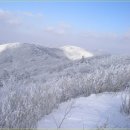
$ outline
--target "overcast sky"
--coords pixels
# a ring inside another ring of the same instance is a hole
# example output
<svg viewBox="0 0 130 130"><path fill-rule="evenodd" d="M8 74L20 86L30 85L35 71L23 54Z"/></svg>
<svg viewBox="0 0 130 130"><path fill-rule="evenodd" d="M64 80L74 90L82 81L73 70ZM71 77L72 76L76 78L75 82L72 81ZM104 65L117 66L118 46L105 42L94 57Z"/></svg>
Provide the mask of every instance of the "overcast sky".
<svg viewBox="0 0 130 130"><path fill-rule="evenodd" d="M108 52L117 53L124 53L122 54L129 53L130 55L130 2L100 2L60 2L62 3L54 2L13 2L9 3L5 2L0 2L0 44L11 42L17 42L32 43L41 44L44 46L54 47L66 45L74 45L82 47L89 50L100 50Z"/></svg>

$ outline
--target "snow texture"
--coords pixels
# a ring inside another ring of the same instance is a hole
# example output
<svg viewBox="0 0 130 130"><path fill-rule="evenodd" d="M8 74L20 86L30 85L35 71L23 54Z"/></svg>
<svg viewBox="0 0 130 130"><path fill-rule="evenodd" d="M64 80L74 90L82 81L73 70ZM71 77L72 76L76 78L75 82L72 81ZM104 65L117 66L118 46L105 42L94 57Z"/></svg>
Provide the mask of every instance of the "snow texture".
<svg viewBox="0 0 130 130"><path fill-rule="evenodd" d="M72 103L70 102L74 102L74 103L70 112L66 117L66 118L62 124L61 128L97 128L101 127L118 128L130 128L130 117L127 116L120 113L120 109L121 103L122 93L105 93L101 94L92 94L91 96L87 97L80 97L61 104L58 109L53 110L53 112L46 116L41 120L38 123L38 128L55 128L57 127L55 121L59 124L63 118L67 107Z"/></svg>

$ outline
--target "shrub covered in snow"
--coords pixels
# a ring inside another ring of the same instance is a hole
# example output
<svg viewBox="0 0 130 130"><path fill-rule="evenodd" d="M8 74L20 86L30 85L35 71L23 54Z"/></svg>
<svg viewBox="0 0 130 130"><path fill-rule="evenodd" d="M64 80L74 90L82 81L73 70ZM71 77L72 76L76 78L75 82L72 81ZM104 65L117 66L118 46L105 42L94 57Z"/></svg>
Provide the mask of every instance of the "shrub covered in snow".
<svg viewBox="0 0 130 130"><path fill-rule="evenodd" d="M125 114L130 116L130 89L128 90L127 91L122 97L122 103L121 108L121 112L125 113Z"/></svg>

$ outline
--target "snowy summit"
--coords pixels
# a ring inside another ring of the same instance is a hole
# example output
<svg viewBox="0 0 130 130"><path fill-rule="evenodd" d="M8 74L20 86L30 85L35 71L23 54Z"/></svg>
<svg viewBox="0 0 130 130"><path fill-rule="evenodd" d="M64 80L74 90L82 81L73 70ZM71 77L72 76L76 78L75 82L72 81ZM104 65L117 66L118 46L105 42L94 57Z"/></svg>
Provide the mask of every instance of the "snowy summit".
<svg viewBox="0 0 130 130"><path fill-rule="evenodd" d="M71 60L77 60L82 58L82 56L85 58L94 56L93 55L93 54L87 51L82 48L76 46L66 45L68 46L64 46L60 48L64 51L64 53L67 57L68 58Z"/></svg>
<svg viewBox="0 0 130 130"><path fill-rule="evenodd" d="M9 48L15 48L19 46L21 44L19 43L6 43L8 44L4 44L0 45L0 53L4 51Z"/></svg>

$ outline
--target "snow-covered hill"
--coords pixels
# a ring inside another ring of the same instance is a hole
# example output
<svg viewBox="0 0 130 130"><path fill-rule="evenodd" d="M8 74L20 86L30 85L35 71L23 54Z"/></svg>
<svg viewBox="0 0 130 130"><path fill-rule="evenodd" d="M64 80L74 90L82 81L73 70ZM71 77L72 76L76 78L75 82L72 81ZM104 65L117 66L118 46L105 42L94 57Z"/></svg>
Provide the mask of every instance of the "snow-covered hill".
<svg viewBox="0 0 130 130"><path fill-rule="evenodd" d="M17 43L11 43L13 44L10 43L6 44L0 45L0 53L6 50L7 49L11 48L15 48L19 46L21 44Z"/></svg>
<svg viewBox="0 0 130 130"><path fill-rule="evenodd" d="M0 74L3 75L5 74L2 74L6 71L7 72L12 73L11 76L13 75L17 75L16 77L20 79L21 78L19 77L24 78L24 75L28 74L33 77L34 76L36 77L41 74L46 72L48 73L54 68L59 64L69 63L67 62L69 62L68 58L64 55L62 50L55 48L49 48L43 47L39 45L30 44L24 43L10 43L8 44L0 45L0 51L1 49L0 56Z"/></svg>
<svg viewBox="0 0 130 130"><path fill-rule="evenodd" d="M29 59L37 57L42 57L47 58L45 57L55 59L61 59L59 58L65 59L66 58L61 50L57 48L58 49L54 48L49 48L38 45L23 43L8 43L10 44L6 44L0 45L0 54L2 58L4 58L10 55L10 58L11 56L14 60L18 60L20 61L24 59L24 60L29 58Z"/></svg>
<svg viewBox="0 0 130 130"><path fill-rule="evenodd" d="M0 126L3 128L7 127L12 128L32 128L36 127L38 121L43 117L48 114L61 103L70 99L75 98L81 96L88 96L93 93L112 92L120 91L130 86L130 56L106 55L105 54L96 56L92 53L78 47L74 47L70 46L59 48L49 48L38 45L23 43L11 43L7 44L0 45ZM84 57L82 60L82 56Z"/></svg>
<svg viewBox="0 0 130 130"><path fill-rule="evenodd" d="M73 46L66 46L59 48L49 48L38 45L23 43L10 43L6 44L0 45L0 55L8 53L15 58L18 57L19 60L19 56L22 57L30 58L31 57L36 56L40 56L42 57L46 55L51 57L54 58L62 58L64 61L63 57L64 58L68 59L67 58L71 60L74 60L81 59L83 55L85 57L83 58L92 57L93 55L93 54L79 47Z"/></svg>
<svg viewBox="0 0 130 130"><path fill-rule="evenodd" d="M47 80L49 81L55 74L62 72L64 69L68 68L74 63L71 61L79 59L79 61L82 57L83 56L88 56L86 51L78 47L74 47L74 45L72 51L70 48L69 52L66 51L60 48L49 48L38 45L31 44L25 43L10 43L6 44L0 45L0 79L5 79L10 76L4 76L7 75L14 76L16 79L20 80L24 80L23 79L27 80L37 79L36 81L42 80L46 81ZM50 73L53 73L54 75L50 75ZM77 55L78 53L79 55L79 56ZM28 77L29 79L26 78Z"/></svg>
<svg viewBox="0 0 130 130"><path fill-rule="evenodd" d="M91 57L94 55L92 53L88 52L85 50L79 47L73 46L68 45L68 46L61 47L61 48L64 52L64 53L69 59L73 60L77 60L83 58L81 57L88 58L86 57Z"/></svg>

